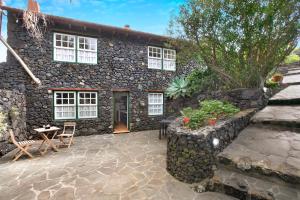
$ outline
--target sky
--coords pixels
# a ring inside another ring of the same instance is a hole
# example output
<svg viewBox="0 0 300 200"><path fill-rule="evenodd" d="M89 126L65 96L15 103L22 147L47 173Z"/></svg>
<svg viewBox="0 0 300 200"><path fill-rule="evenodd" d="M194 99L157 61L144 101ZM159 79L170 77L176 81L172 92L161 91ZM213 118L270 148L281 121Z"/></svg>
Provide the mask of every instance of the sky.
<svg viewBox="0 0 300 200"><path fill-rule="evenodd" d="M48 14L71 18L113 26L122 27L128 23L133 30L142 31L161 35L165 35L169 20L172 15L177 12L179 7L185 0L36 0L40 3L41 12ZM4 0L4 4L11 7L26 9L27 5L27 0ZM6 48L0 43L0 62L5 61L6 55ZM5 22L4 20L2 35L6 36L6 31Z"/></svg>

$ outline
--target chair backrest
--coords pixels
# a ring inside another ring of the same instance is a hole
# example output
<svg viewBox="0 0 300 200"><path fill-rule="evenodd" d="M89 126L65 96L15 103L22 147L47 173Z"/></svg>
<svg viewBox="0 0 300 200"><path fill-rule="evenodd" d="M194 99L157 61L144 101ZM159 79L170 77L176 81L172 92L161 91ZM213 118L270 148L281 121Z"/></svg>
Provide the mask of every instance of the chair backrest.
<svg viewBox="0 0 300 200"><path fill-rule="evenodd" d="M9 129L9 132L11 140L13 143L14 144L18 146L19 146L17 140L16 142L15 136L12 129Z"/></svg>
<svg viewBox="0 0 300 200"><path fill-rule="evenodd" d="M73 135L75 132L76 126L76 122L64 122L64 126L63 133L66 133L67 129L70 128L72 129L71 134Z"/></svg>

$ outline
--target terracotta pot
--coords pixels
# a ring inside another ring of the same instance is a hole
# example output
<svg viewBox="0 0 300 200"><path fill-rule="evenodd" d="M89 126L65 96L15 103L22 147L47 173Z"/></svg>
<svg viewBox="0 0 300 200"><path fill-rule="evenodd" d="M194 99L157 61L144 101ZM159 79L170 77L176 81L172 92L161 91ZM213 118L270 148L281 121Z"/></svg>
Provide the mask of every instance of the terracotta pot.
<svg viewBox="0 0 300 200"><path fill-rule="evenodd" d="M212 126L216 125L217 119L215 118L212 118L208 119L208 123L211 127Z"/></svg>
<svg viewBox="0 0 300 200"><path fill-rule="evenodd" d="M272 76L272 81L275 82L281 82L283 78L283 76L281 75L276 75Z"/></svg>

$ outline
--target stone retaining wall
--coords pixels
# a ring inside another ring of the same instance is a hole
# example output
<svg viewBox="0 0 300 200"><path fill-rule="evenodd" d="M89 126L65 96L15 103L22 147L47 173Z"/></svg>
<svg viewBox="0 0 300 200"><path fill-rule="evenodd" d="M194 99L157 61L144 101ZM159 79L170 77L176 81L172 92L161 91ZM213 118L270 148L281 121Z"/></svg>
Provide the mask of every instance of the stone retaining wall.
<svg viewBox="0 0 300 200"><path fill-rule="evenodd" d="M8 152L14 148L13 144L9 143L9 137L8 128L12 128L17 139L19 140L23 140L27 138L26 133L26 102L25 97L23 93L16 90L0 90L0 113L1 117L0 122L0 157Z"/></svg>
<svg viewBox="0 0 300 200"><path fill-rule="evenodd" d="M238 135L240 131L246 127L249 123L251 118L256 111L253 109L248 109L240 112L230 119L226 121L220 122L215 126L207 126L197 130L192 131L181 126L179 122L174 122L169 126L168 131L167 156L167 169L169 173L179 180L189 183L193 183L198 182L213 175L213 169L215 168L216 160L216 155L229 145ZM219 139L219 145L216 147L213 146L213 139L215 138Z"/></svg>
<svg viewBox="0 0 300 200"><path fill-rule="evenodd" d="M174 115L179 114L179 111L186 107L198 108L199 104L199 100L200 101L207 99L214 99L218 100L227 101L238 107L242 110L252 108L262 108L267 105L268 100L271 93L270 89L266 94L262 89L256 89L241 88L228 91L215 91L203 92L196 94L191 97L181 98L176 99L169 102L168 103L166 108L168 115Z"/></svg>

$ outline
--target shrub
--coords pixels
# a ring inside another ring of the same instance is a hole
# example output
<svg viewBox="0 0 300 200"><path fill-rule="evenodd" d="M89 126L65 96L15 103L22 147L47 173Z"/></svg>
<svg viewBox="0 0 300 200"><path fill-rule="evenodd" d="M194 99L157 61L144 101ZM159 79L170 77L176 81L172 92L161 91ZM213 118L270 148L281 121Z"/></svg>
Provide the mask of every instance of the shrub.
<svg viewBox="0 0 300 200"><path fill-rule="evenodd" d="M297 62L299 62L300 61L300 57L299 56L295 54L290 54L292 55L287 56L284 61L285 64L291 64Z"/></svg>
<svg viewBox="0 0 300 200"><path fill-rule="evenodd" d="M169 85L166 91L166 95L171 98L175 99L179 97L184 97L189 95L188 88L188 81L183 77L175 77L175 78Z"/></svg>
<svg viewBox="0 0 300 200"><path fill-rule="evenodd" d="M198 128L207 124L208 119L224 119L231 116L240 111L238 108L231 104L227 102L223 102L218 100L205 100L201 102L200 103L200 107L197 109L193 109L189 107L183 109L181 113L184 117L190 119L185 121L184 125L188 127L193 130Z"/></svg>
<svg viewBox="0 0 300 200"><path fill-rule="evenodd" d="M218 86L218 78L214 72L207 68L199 67L191 72L187 77L186 79L188 80L188 90L190 94L192 94L196 92L200 92L200 91L216 89Z"/></svg>

